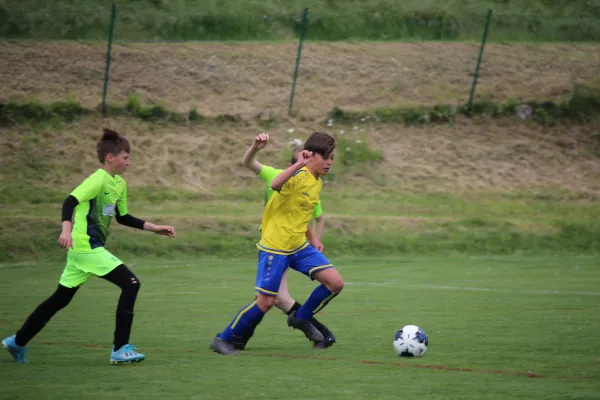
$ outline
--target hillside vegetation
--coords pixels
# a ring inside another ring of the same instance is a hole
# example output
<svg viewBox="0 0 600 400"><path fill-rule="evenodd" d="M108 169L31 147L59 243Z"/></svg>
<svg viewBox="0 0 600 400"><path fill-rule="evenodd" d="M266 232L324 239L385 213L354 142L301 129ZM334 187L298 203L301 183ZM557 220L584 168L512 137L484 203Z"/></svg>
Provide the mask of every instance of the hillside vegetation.
<svg viewBox="0 0 600 400"><path fill-rule="evenodd" d="M292 116L287 111L297 45L283 42L143 44L122 42L114 46L108 94L108 118L101 118L100 107L106 51L105 42L0 41L0 78L4 84L0 97L0 156L2 160L0 202L0 260L63 259L64 253L56 244L62 199L98 166L93 149L103 126L125 133L133 145L133 165L127 173L131 210L136 216L176 225L179 236L172 242L147 234L130 235L117 226L108 246L121 254L251 256L258 236L264 185L240 164L242 155L256 133L267 130L273 140L258 159L270 165L286 166L291 141L302 141L314 130L326 130L337 139L336 166L326 178L323 196L328 228L324 241L329 254L428 254L597 253L600 249L600 175L599 88L600 52L597 44L490 44L486 49L472 112L465 112L479 47L474 43L414 42L307 43L304 50ZM582 17L568 4L559 9L550 4L541 12L556 17ZM84 3L60 3L52 9L66 12ZM534 115L524 121L515 115L529 105ZM19 8L1 3L0 19ZM155 8L140 8L138 22ZM457 9L471 10L468 2L454 2ZM347 8L373 5L369 2L355 2ZM179 3L155 3L167 10ZM126 16L127 6L118 3L119 10ZM243 7L258 7L258 3L247 2ZM86 13L74 21L85 21Z"/></svg>
<svg viewBox="0 0 600 400"><path fill-rule="evenodd" d="M3 0L0 4L0 36L8 38L61 39L106 39L108 30L111 4L115 2L118 12L116 39L124 40L277 40L294 38L299 34L304 7L310 8L308 38L312 40L480 40L487 9L492 8L494 12L491 29L491 40L536 41L596 41L600 39L600 4L594 0L488 0L484 1L472 0L419 1L381 0L356 1L350 0L257 0L189 1L145 0L129 1L121 0L83 1L61 0L43 3L31 0Z"/></svg>

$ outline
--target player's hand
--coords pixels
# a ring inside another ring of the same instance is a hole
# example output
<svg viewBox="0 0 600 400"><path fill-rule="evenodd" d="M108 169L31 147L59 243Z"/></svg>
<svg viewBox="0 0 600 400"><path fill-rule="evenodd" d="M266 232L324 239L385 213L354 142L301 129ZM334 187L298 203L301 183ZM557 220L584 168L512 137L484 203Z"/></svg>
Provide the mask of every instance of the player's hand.
<svg viewBox="0 0 600 400"><path fill-rule="evenodd" d="M176 236L176 232L174 227L170 226L162 225L156 225L154 231L155 233L163 236L167 236L173 238Z"/></svg>
<svg viewBox="0 0 600 400"><path fill-rule="evenodd" d="M316 248L319 252L323 252L324 248L324 246L318 239L314 239L311 241L311 245Z"/></svg>
<svg viewBox="0 0 600 400"><path fill-rule="evenodd" d="M254 138L253 145L252 145L255 150L259 150L265 148L269 139L269 135L266 133L261 133Z"/></svg>
<svg viewBox="0 0 600 400"><path fill-rule="evenodd" d="M65 249L73 248L72 241L72 237L71 232L67 231L63 231L59 237L58 242L62 247L67 248Z"/></svg>
<svg viewBox="0 0 600 400"><path fill-rule="evenodd" d="M300 166L305 166L309 163L310 157L311 157L313 153L310 151L306 150L302 150L298 155L298 159L297 164L302 165Z"/></svg>

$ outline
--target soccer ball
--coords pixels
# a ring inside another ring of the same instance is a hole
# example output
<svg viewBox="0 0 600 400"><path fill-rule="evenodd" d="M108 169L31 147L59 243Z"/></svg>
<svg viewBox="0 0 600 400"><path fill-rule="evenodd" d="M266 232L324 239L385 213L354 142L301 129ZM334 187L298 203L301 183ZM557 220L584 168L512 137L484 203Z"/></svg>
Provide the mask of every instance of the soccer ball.
<svg viewBox="0 0 600 400"><path fill-rule="evenodd" d="M413 325L406 325L395 334L393 345L395 352L402 357L420 357L424 355L428 347L428 337L424 330L417 326Z"/></svg>

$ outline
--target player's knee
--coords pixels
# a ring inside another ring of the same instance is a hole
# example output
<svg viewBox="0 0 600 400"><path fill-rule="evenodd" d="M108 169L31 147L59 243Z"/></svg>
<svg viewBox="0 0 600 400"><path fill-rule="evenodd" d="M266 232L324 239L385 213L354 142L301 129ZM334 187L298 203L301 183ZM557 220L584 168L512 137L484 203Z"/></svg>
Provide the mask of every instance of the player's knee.
<svg viewBox="0 0 600 400"><path fill-rule="evenodd" d="M261 293L259 293L259 294L256 301L258 306L261 310L261 311L266 312L272 308L275 304L276 300L276 296L268 296Z"/></svg>
<svg viewBox="0 0 600 400"><path fill-rule="evenodd" d="M328 269L321 271L319 271L315 277L320 282L329 290L333 293L338 294L341 292L344 286L344 282L340 274L334 269Z"/></svg>
<svg viewBox="0 0 600 400"><path fill-rule="evenodd" d="M344 287L344 282L340 275L330 281L328 287L329 285L329 290L333 293L339 294L343 289Z"/></svg>
<svg viewBox="0 0 600 400"><path fill-rule="evenodd" d="M126 290L137 293L140 289L141 288L141 284L138 278L134 276L132 276L129 280L129 281L127 285Z"/></svg>

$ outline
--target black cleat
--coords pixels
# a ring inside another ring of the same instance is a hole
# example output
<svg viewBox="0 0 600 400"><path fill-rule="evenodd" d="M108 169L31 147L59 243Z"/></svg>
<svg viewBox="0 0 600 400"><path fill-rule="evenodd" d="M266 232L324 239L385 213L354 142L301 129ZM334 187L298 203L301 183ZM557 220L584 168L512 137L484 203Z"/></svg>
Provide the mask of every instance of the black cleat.
<svg viewBox="0 0 600 400"><path fill-rule="evenodd" d="M216 337L211 341L210 345L210 349L211 349L216 352L223 355L235 355L237 354L236 350L232 344L218 337Z"/></svg>
<svg viewBox="0 0 600 400"><path fill-rule="evenodd" d="M324 338L320 331L313 326L308 320L302 320L295 318L296 310L288 316L288 326L292 327L295 329L301 330L305 335L308 340L315 342L320 342L324 340Z"/></svg>
<svg viewBox="0 0 600 400"><path fill-rule="evenodd" d="M253 329L252 332L243 336L239 336L233 335L232 337L232 341L231 343L236 350L241 350L241 351L245 350L245 348L247 344L252 337L254 333Z"/></svg>
<svg viewBox="0 0 600 400"><path fill-rule="evenodd" d="M329 335L325 336L323 341L317 342L314 343L314 348L319 349L324 349L332 346L336 341L335 337L332 332Z"/></svg>
<svg viewBox="0 0 600 400"><path fill-rule="evenodd" d="M236 340L234 337L234 340L232 344L234 349L237 350L244 351L245 349L246 343L247 345L248 340L244 340L242 339Z"/></svg>

